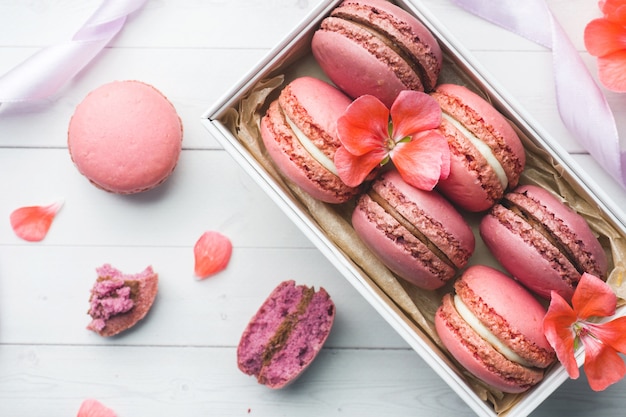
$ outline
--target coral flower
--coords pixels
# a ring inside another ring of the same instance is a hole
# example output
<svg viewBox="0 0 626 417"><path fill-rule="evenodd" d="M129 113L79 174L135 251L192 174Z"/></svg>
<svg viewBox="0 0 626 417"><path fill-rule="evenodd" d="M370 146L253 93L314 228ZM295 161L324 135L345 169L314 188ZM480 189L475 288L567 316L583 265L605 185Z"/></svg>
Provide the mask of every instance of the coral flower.
<svg viewBox="0 0 626 417"><path fill-rule="evenodd" d="M626 316L600 323L589 319L615 315L617 297L606 283L591 274L583 273L572 298L572 307L559 295L553 290L549 308L544 320L544 331L547 339L555 350L559 360L564 366L570 377L575 379L580 375L574 354L582 341L585 353L584 368L591 388L595 391L600 391L623 378L626 373L626 367L618 352L626 353Z"/></svg>
<svg viewBox="0 0 626 417"><path fill-rule="evenodd" d="M395 100L390 110L378 99L369 95L358 97L337 121L337 132L342 145L337 151L334 160L340 179L349 186L355 187L362 183L375 168L385 164L391 160L405 181L417 188L428 190L434 188L438 181L447 177L450 169L450 153L447 141L437 130L441 122L441 110L437 102L427 94L415 91L402 91Z"/></svg>
<svg viewBox="0 0 626 417"><path fill-rule="evenodd" d="M584 30L584 38L585 46L589 53L597 58L599 80L608 89L618 92L626 92L626 0L606 0L598 2L604 17L590 21Z"/></svg>

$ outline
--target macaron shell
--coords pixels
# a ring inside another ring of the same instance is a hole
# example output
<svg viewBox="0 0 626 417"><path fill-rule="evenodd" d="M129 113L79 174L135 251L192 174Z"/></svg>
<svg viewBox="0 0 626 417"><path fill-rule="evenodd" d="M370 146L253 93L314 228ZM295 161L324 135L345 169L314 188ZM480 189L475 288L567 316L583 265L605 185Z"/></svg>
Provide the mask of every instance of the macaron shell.
<svg viewBox="0 0 626 417"><path fill-rule="evenodd" d="M427 82L423 82L429 91L435 87L442 64L443 56L441 49L434 35L417 19L411 14L387 0L344 0L341 6L353 11L348 13L361 18L365 18L374 25L378 31L382 31L388 34L393 42L399 43L410 52L414 59L419 60L424 69Z"/></svg>
<svg viewBox="0 0 626 417"><path fill-rule="evenodd" d="M536 366L544 368L554 361L554 353L543 332L543 320L546 313L545 309L532 294L512 278L493 268L481 265L473 265L464 272L462 278L455 283L456 291L463 301L479 320L489 327L491 331L512 350Z"/></svg>
<svg viewBox="0 0 626 417"><path fill-rule="evenodd" d="M545 298L549 298L551 290L555 290L567 300L571 299L576 284L580 276L580 271L554 242L558 241L563 242L563 247L569 247L570 254L585 271L606 279L608 264L606 253L583 217L571 209L546 190L538 186L524 185L517 188L504 197L522 208L537 222L541 222L553 237L549 239L541 232L535 229L525 218L515 214L501 205L497 205L482 219L479 230L484 241L498 261L513 275L533 291Z"/></svg>
<svg viewBox="0 0 626 417"><path fill-rule="evenodd" d="M78 170L98 187L115 193L130 194L148 190L160 184L167 179L176 166L181 151L182 139L182 124L172 104L158 91L150 85L137 81L116 81L102 86L92 91L77 107L70 121L68 132L68 147L72 158Z"/></svg>
<svg viewBox="0 0 626 417"><path fill-rule="evenodd" d="M293 81L283 89L279 98L271 104L261 122L261 137L268 153L280 171L288 178L316 199L330 203L342 203L353 197L358 190L344 184L337 175L330 171L311 155L296 136L286 120L286 116L308 137L310 141L332 161L336 150L341 145L336 136L336 122L351 102L347 96L332 86L318 79L310 77L302 77Z"/></svg>
<svg viewBox="0 0 626 417"><path fill-rule="evenodd" d="M507 271L531 290L545 299L549 299L552 290L556 291L567 300L571 299L574 289L572 284L563 279L563 275L577 275L575 269L545 237L531 228L527 223L519 222L512 228L507 226L492 214L487 214L482 219L479 228L481 237L493 255ZM512 214L508 221L509 225L518 221ZM499 205L493 208L498 209ZM568 272L563 272L564 268Z"/></svg>
<svg viewBox="0 0 626 417"><path fill-rule="evenodd" d="M479 212L487 210L494 205L503 194L503 189L496 175L483 158L478 156L468 159L467 155L476 154L475 150L469 146L464 138L457 140L449 140L458 134L455 130L446 135L447 126L444 121L440 129L448 139L450 154L450 172L446 180L440 180L437 186L437 190L448 197L452 201L457 204L463 209L472 212Z"/></svg>
<svg viewBox="0 0 626 417"><path fill-rule="evenodd" d="M389 201L396 200L393 204L400 214L420 229L420 231L442 250L456 264L458 268L462 268L468 261L475 248L475 240L473 232L465 220L451 204L437 192L421 190L407 184L396 170L390 170L377 182L372 186L376 191ZM392 187L385 187L381 186L384 182L391 183ZM433 218L432 222L425 221Z"/></svg>
<svg viewBox="0 0 626 417"><path fill-rule="evenodd" d="M385 47L379 54L385 58L381 60L369 52L359 44L339 33L327 31L323 32L318 31L314 35L312 43L313 54L324 71L333 82L337 86L348 95L353 98L368 94L376 97L389 108L399 93L408 88L398 77L391 66L400 67L396 71L410 75L410 68L389 48ZM414 89L422 91L422 87L415 84ZM419 78L415 77L416 83Z"/></svg>
<svg viewBox="0 0 626 417"><path fill-rule="evenodd" d="M435 324L436 330L443 344L457 361L473 375L487 384L504 392L513 393L522 393L543 379L543 371L538 369L526 368L514 362L508 360L471 329L458 314L453 304L451 294L446 294L435 316Z"/></svg>
<svg viewBox="0 0 626 417"><path fill-rule="evenodd" d="M589 258L588 262L583 260L585 271L605 279L608 268L608 260L605 251L585 219L549 192L541 187L530 185L523 185L516 188L515 193L525 195L536 203L545 207L546 212L542 220L550 229L562 234L561 236L578 258ZM566 233L570 233L569 239Z"/></svg>
<svg viewBox="0 0 626 417"><path fill-rule="evenodd" d="M525 165L525 151L517 133L502 115L487 101L475 93L463 86L451 84L440 84L432 95L439 103L444 113L452 117L489 147L493 155L499 162L506 177L505 187L500 181L494 169L468 138L444 117L440 130L448 139L451 151L451 176L439 182L439 190L464 209L475 212L486 210L502 197L506 189L516 187Z"/></svg>
<svg viewBox="0 0 626 417"><path fill-rule="evenodd" d="M426 237L455 264L456 268L440 258L438 253L424 243L367 194L361 196L353 213L352 222L354 229L363 241L391 270L404 279L424 289L435 289L442 286L455 275L457 269L465 266L474 250L475 240L471 230L465 221L449 202L435 191L423 191L410 186L403 181L397 171L392 170L385 173L372 185L372 189L407 221L422 234Z"/></svg>
<svg viewBox="0 0 626 417"><path fill-rule="evenodd" d="M474 375L488 384L505 392L523 392L543 379L543 370L555 361L556 355L543 334L543 319L547 311L527 290L514 280L498 270L491 267L480 265L474 265L467 268L454 285L456 295L479 322L496 338L525 361L528 365L523 365L508 358L494 347L489 341L478 333L463 317L457 308L453 294L446 294L435 316L436 329L444 345L456 360Z"/></svg>
<svg viewBox="0 0 626 417"><path fill-rule="evenodd" d="M400 225L378 205L368 200L368 196L363 196L359 201L357 207L353 213L352 222L355 231L370 250L377 255L388 268L400 277L417 286L424 289L433 290L441 287L454 276L455 270L437 257L418 239ZM391 233L404 241L401 245L388 237ZM371 220L375 216L379 221ZM373 207L364 208L365 204Z"/></svg>
<svg viewBox="0 0 626 417"><path fill-rule="evenodd" d="M408 89L423 91L430 91L436 83L442 64L442 52L435 38L426 27L413 16L397 6L387 1L377 0L346 0L331 12L331 16L323 21L319 30L315 33L311 44L313 54L324 71L335 84L353 98L366 94L376 95L387 107L391 105L400 91Z"/></svg>

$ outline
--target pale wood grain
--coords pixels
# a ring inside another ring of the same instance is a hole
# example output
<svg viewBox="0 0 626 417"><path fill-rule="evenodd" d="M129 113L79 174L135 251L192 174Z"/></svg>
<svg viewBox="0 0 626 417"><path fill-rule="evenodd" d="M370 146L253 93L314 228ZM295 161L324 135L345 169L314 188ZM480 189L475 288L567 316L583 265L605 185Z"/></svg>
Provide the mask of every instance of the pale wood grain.
<svg viewBox="0 0 626 417"><path fill-rule="evenodd" d="M94 396L117 411L119 416L224 416L237 415L342 416L469 416L473 413L352 287L200 125L199 117L295 26L319 5L320 1L208 0L149 0L105 50L59 94L28 112L18 106L0 111L0 389L0 417L74 416L83 399ZM156 85L175 105L185 126L184 149L177 170L164 186L139 196L119 197L94 188L72 165L66 145L66 129L75 105L93 88L115 79L139 79ZM338 311L335 327L321 356L301 378L285 391L270 391L236 369L235 346L247 321L277 282L292 278L313 286L325 286L336 302ZM423 5L448 28L499 86L560 144L618 207L626 207L626 193L571 137L558 117L554 101L550 51L464 12L446 0L422 0ZM95 268L107 261L131 273L152 264L161 276L161 291L151 313L135 330L112 339L103 339L86 330L88 291L95 278ZM0 1L0 75L44 45L68 39L101 2L97 1L50 0L33 2ZM601 393L592 393L583 378L563 384L532 416L623 416L625 381ZM226 271L203 282L193 278L192 246L204 230L219 230L233 239L233 260ZM18 206L49 203L61 199L66 202L45 241L33 245L15 237L8 223L9 213ZM581 32L585 22L599 14L595 0L552 0L548 3L592 71L595 63L584 51ZM626 103L620 95L609 95L610 103L621 113L626 110Z"/></svg>

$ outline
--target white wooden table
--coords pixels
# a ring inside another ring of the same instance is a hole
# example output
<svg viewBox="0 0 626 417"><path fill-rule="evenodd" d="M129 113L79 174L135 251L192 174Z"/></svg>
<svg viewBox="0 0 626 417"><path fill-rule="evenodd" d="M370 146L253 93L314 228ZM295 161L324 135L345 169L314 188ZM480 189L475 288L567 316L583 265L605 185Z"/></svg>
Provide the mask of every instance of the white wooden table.
<svg viewBox="0 0 626 417"><path fill-rule="evenodd" d="M469 409L353 289L232 160L200 124L199 117L319 3L314 0L149 0L105 50L56 97L30 112L6 111L0 112L0 417L74 416L84 398L96 398L124 416L414 416L473 415ZM144 194L122 197L100 191L87 182L72 165L66 146L66 130L72 111L87 93L103 83L123 79L137 79L153 84L167 95L178 109L185 128L184 148L176 171L164 186ZM337 304L336 324L323 352L297 383L282 391L270 391L236 369L235 348L243 329L264 298L280 281L292 278L309 285L324 286ZM470 15L445 0L423 0L435 16L441 20L503 88L551 133L622 208L626 205L626 194L566 132L556 111L549 51ZM1 0L0 5L0 75L43 46L69 39L99 4L98 0L17 1ZM160 293L151 313L139 326L119 337L104 340L86 329L89 290L96 277L94 268L108 262L127 272L136 272L151 264L161 276ZM626 402L626 380L601 393L592 393L583 377L567 382L534 412L532 416L622 416ZM206 230L217 230L232 238L234 252L228 270L203 282L193 277L193 243ZM11 210L24 205L47 204L60 200L65 202L46 239L40 243L24 243L13 234L8 221ZM586 22L599 14L594 0L550 0L549 4L591 66L594 62L584 51L581 33ZM611 97L617 108L626 97Z"/></svg>

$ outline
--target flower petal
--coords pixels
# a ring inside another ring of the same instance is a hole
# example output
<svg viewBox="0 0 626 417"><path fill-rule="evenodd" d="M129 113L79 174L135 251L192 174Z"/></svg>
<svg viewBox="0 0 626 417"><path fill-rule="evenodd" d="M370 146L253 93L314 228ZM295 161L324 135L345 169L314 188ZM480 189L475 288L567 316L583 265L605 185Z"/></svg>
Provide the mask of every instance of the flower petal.
<svg viewBox="0 0 626 417"><path fill-rule="evenodd" d="M610 21L602 18L590 21L585 28L584 33L584 39L585 47L591 55L598 57L602 57L612 53L626 49L626 29L619 24Z"/></svg>
<svg viewBox="0 0 626 417"><path fill-rule="evenodd" d="M437 131L432 130L416 135L410 142L403 142L396 145L391 154L392 161L405 182L417 188L425 190L432 190L440 179L444 179L448 176L450 169L450 153L447 140Z"/></svg>
<svg viewBox="0 0 626 417"><path fill-rule="evenodd" d="M597 62L598 68L598 74L600 82L608 89L615 92L626 92L626 49L598 58Z"/></svg>
<svg viewBox="0 0 626 417"><path fill-rule="evenodd" d="M378 167L386 156L385 150L381 148L365 154L358 156L352 154L343 146L337 149L334 158L334 163L336 167L339 178L347 185L351 187L358 187L376 167Z"/></svg>
<svg viewBox="0 0 626 417"><path fill-rule="evenodd" d="M607 345L590 336L586 336L582 338L585 351L585 357L584 368L590 387L595 391L600 391L617 382L623 378L626 374L626 366L622 359L614 349Z"/></svg>
<svg viewBox="0 0 626 417"><path fill-rule="evenodd" d="M543 327L546 338L555 351L559 360L563 365L571 378L576 379L579 375L579 371L574 354L575 352L574 344L575 340L575 333L572 326L577 320L576 314L566 301L556 292L552 291L550 304L547 312L544 318Z"/></svg>
<svg viewBox="0 0 626 417"><path fill-rule="evenodd" d="M596 276L587 273L583 273L572 298L572 306L579 319L585 320L593 316L602 317L612 316L615 313L617 298L610 286Z"/></svg>
<svg viewBox="0 0 626 417"><path fill-rule="evenodd" d="M586 323L586 325L594 336L617 351L624 353L626 353L626 317L620 317L604 323Z"/></svg>
<svg viewBox="0 0 626 417"><path fill-rule="evenodd" d="M400 92L393 104L390 111L393 124L393 131L392 138L397 141L405 137L412 136L420 132L437 128L441 124L442 112L440 107L435 99L426 93L415 91L406 90Z"/></svg>
<svg viewBox="0 0 626 417"><path fill-rule="evenodd" d="M21 238L27 241L40 241L44 239L54 219L56 214L62 206L62 203L56 203L46 206L32 206L22 207L17 209L11 213L10 218L11 225L16 235Z"/></svg>
<svg viewBox="0 0 626 417"><path fill-rule="evenodd" d="M339 139L349 152L359 156L380 148L383 148L388 137L389 111L383 103L374 96L365 95L358 98L350 104L343 115L337 120L337 131Z"/></svg>
<svg viewBox="0 0 626 417"><path fill-rule="evenodd" d="M99 402L94 399L87 399L82 403L77 415L77 417L116 417L116 413Z"/></svg>
<svg viewBox="0 0 626 417"><path fill-rule="evenodd" d="M204 279L225 269L229 263L232 253L232 243L226 236L214 231L207 231L199 238L194 247L195 265L195 275L201 279Z"/></svg>
<svg viewBox="0 0 626 417"><path fill-rule="evenodd" d="M607 19L621 24L626 26L626 5L624 4L624 0L602 0L598 3L602 12Z"/></svg>

